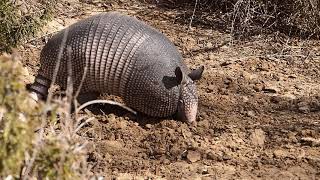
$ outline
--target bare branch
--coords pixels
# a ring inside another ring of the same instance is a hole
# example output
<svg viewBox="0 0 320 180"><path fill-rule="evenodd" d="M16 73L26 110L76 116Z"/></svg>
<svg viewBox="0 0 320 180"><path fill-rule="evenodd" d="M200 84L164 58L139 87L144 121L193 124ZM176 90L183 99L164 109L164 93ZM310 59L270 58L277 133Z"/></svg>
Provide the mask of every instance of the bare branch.
<svg viewBox="0 0 320 180"><path fill-rule="evenodd" d="M90 101L85 103L79 107L76 111L76 113L77 113L84 108L90 105L95 104L103 103L104 104L116 105L124 109L125 109L130 112L134 114L135 115L137 115L137 112L134 110L130 108L125 105L114 101L108 100L92 100L94 101Z"/></svg>

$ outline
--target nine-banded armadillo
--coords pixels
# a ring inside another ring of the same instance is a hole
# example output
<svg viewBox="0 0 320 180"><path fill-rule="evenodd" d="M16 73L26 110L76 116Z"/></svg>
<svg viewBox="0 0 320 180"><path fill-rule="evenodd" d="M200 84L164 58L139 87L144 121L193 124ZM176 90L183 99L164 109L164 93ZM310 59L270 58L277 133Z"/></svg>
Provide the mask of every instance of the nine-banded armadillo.
<svg viewBox="0 0 320 180"><path fill-rule="evenodd" d="M122 97L126 105L138 111L151 116L160 117L164 117L172 115L177 112L179 117L188 122L193 122L196 118L198 103L198 99L194 80L200 79L203 71L203 66L196 70L190 71L184 63L180 54L177 49L167 37L155 29L133 17L114 12L109 12L96 15L80 21L59 32L50 39L41 52L40 61L40 69L34 83L29 86L29 90L36 93L39 98L45 99L56 67L59 51L63 51L58 72L56 78L56 82L63 89L67 89L68 65L68 61L70 61L72 72L73 87L76 90L83 81L80 96L86 94L91 94L107 93ZM85 74L84 81L81 80Z"/></svg>

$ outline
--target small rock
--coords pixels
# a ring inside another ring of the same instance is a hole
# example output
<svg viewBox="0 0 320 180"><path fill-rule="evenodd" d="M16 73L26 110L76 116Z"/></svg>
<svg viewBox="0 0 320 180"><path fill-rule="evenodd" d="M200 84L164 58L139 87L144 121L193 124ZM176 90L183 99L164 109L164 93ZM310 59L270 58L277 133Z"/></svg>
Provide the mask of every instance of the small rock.
<svg viewBox="0 0 320 180"><path fill-rule="evenodd" d="M117 122L116 121L116 116L113 114L109 114L107 117L108 122L111 123Z"/></svg>
<svg viewBox="0 0 320 180"><path fill-rule="evenodd" d="M296 137L296 133L290 132L288 134L288 138L291 142L295 143L299 142L298 141Z"/></svg>
<svg viewBox="0 0 320 180"><path fill-rule="evenodd" d="M205 129L209 129L210 125L210 124L208 120L201 120L203 121L199 121L198 126L199 126Z"/></svg>
<svg viewBox="0 0 320 180"><path fill-rule="evenodd" d="M293 86L298 90L303 90L305 88L301 85L297 84Z"/></svg>
<svg viewBox="0 0 320 180"><path fill-rule="evenodd" d="M263 130L259 129L255 129L255 131L251 134L250 138L253 145L262 147L264 145L265 139L265 132Z"/></svg>
<svg viewBox="0 0 320 180"><path fill-rule="evenodd" d="M208 58L211 60L215 60L216 56L214 53L209 53Z"/></svg>
<svg viewBox="0 0 320 180"><path fill-rule="evenodd" d="M233 159L232 158L228 153L224 153L223 157L221 158L225 161Z"/></svg>
<svg viewBox="0 0 320 180"><path fill-rule="evenodd" d="M213 46L214 45L210 42L207 42L206 46L208 47L206 48L212 48Z"/></svg>
<svg viewBox="0 0 320 180"><path fill-rule="evenodd" d="M211 151L207 153L207 158L211 160L220 161L224 160L223 159L223 157L224 153L220 151L214 152L215 151Z"/></svg>
<svg viewBox="0 0 320 180"><path fill-rule="evenodd" d="M132 174L126 173L119 173L117 176L116 180L123 180L134 179Z"/></svg>
<svg viewBox="0 0 320 180"><path fill-rule="evenodd" d="M152 125L150 124L146 124L145 127L149 129L153 128L152 127Z"/></svg>
<svg viewBox="0 0 320 180"><path fill-rule="evenodd" d="M246 71L244 71L243 70L242 75L244 78L245 79L248 81L250 81L256 79L257 79L257 75L250 73Z"/></svg>
<svg viewBox="0 0 320 180"><path fill-rule="evenodd" d="M279 88L272 84L265 84L265 85L262 90L267 93L276 93L280 91Z"/></svg>
<svg viewBox="0 0 320 180"><path fill-rule="evenodd" d="M286 94L282 96L285 98L287 98L292 100L296 99L296 96L292 94Z"/></svg>
<svg viewBox="0 0 320 180"><path fill-rule="evenodd" d="M259 84L255 84L253 88L256 92L258 92L262 91L263 87L263 85L258 83Z"/></svg>
<svg viewBox="0 0 320 180"><path fill-rule="evenodd" d="M227 66L233 63L230 61L226 61L224 62L223 62L219 65L222 66Z"/></svg>
<svg viewBox="0 0 320 180"><path fill-rule="evenodd" d="M117 122L115 126L115 128L120 129L125 129L127 126L127 122L123 120L118 122Z"/></svg>
<svg viewBox="0 0 320 180"><path fill-rule="evenodd" d="M195 151L191 151L193 150L189 151L188 150L187 159L192 163L199 161L201 158L201 154L199 152Z"/></svg>
<svg viewBox="0 0 320 180"><path fill-rule="evenodd" d="M209 170L208 170L210 166L205 166L203 167L199 167L197 171L197 173L204 175L209 174Z"/></svg>
<svg viewBox="0 0 320 180"><path fill-rule="evenodd" d="M217 90L215 89L217 88L216 85L209 85L207 88L207 93L211 93Z"/></svg>
<svg viewBox="0 0 320 180"><path fill-rule="evenodd" d="M250 111L247 111L246 115L249 117L255 117L255 115L254 111L248 110Z"/></svg>
<svg viewBox="0 0 320 180"><path fill-rule="evenodd" d="M287 157L287 153L285 151L278 149L280 150L275 150L274 153L273 153L276 158L282 158Z"/></svg>
<svg viewBox="0 0 320 180"><path fill-rule="evenodd" d="M241 97L243 98L243 102L246 103L249 101L249 98L246 96Z"/></svg>
<svg viewBox="0 0 320 180"><path fill-rule="evenodd" d="M289 78L297 78L297 75L293 74L292 74L287 77Z"/></svg>

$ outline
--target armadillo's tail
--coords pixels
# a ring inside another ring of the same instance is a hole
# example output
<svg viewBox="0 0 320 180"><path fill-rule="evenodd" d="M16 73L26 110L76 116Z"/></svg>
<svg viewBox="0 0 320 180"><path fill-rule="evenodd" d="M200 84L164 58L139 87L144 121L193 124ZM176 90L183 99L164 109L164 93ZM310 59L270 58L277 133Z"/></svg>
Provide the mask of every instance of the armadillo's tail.
<svg viewBox="0 0 320 180"><path fill-rule="evenodd" d="M38 74L35 79L34 83L32 84L27 84L26 86L27 90L29 90L31 94L32 98L34 98L37 102L40 98L42 100L46 100L48 94L48 90L50 86L51 82L52 81Z"/></svg>

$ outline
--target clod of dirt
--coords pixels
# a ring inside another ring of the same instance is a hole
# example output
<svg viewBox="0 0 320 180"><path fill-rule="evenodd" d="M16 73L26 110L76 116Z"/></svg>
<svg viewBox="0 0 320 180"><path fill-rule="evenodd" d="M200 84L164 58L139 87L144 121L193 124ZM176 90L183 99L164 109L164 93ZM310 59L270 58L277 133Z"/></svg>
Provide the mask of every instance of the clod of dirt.
<svg viewBox="0 0 320 180"><path fill-rule="evenodd" d="M251 134L250 138L253 145L262 147L264 145L265 139L265 132L263 130L259 129L255 129L255 131Z"/></svg>
<svg viewBox="0 0 320 180"><path fill-rule="evenodd" d="M224 153L220 151L211 151L207 153L207 158L211 160L218 161L223 161Z"/></svg>
<svg viewBox="0 0 320 180"><path fill-rule="evenodd" d="M150 124L146 124L145 127L149 129L153 128L152 127L152 125Z"/></svg>
<svg viewBox="0 0 320 180"><path fill-rule="evenodd" d="M295 143L299 142L298 141L296 137L296 133L290 132L288 134L288 138L291 142Z"/></svg>
<svg viewBox="0 0 320 180"><path fill-rule="evenodd" d="M233 63L230 61L226 61L224 62L223 62L219 65L222 66L227 66Z"/></svg>
<svg viewBox="0 0 320 180"><path fill-rule="evenodd" d="M291 94L284 94L282 97L293 100L297 98L295 95Z"/></svg>
<svg viewBox="0 0 320 180"><path fill-rule="evenodd" d="M297 78L297 75L293 74L292 74L287 77L289 78L293 78L291 79Z"/></svg>
<svg viewBox="0 0 320 180"><path fill-rule="evenodd" d="M126 121L122 120L124 121L120 121L115 124L115 128L118 129L124 129L128 126L127 125Z"/></svg>
<svg viewBox="0 0 320 180"><path fill-rule="evenodd" d="M265 84L265 85L262 90L267 93L276 93L280 91L280 89L273 84Z"/></svg>
<svg viewBox="0 0 320 180"><path fill-rule="evenodd" d="M243 70L242 75L247 81L251 81L255 79L258 79L258 76L255 74L250 73L246 71L244 71Z"/></svg>
<svg viewBox="0 0 320 180"><path fill-rule="evenodd" d="M247 111L246 115L249 117L250 117L254 118L255 116L255 115L254 111Z"/></svg>
<svg viewBox="0 0 320 180"><path fill-rule="evenodd" d="M287 153L283 150L279 149L277 150L275 150L274 153L273 153L276 158L283 158L287 157Z"/></svg>
<svg viewBox="0 0 320 180"><path fill-rule="evenodd" d="M188 151L187 158L191 163L193 163L199 161L201 158L201 154L199 152L195 151Z"/></svg>

